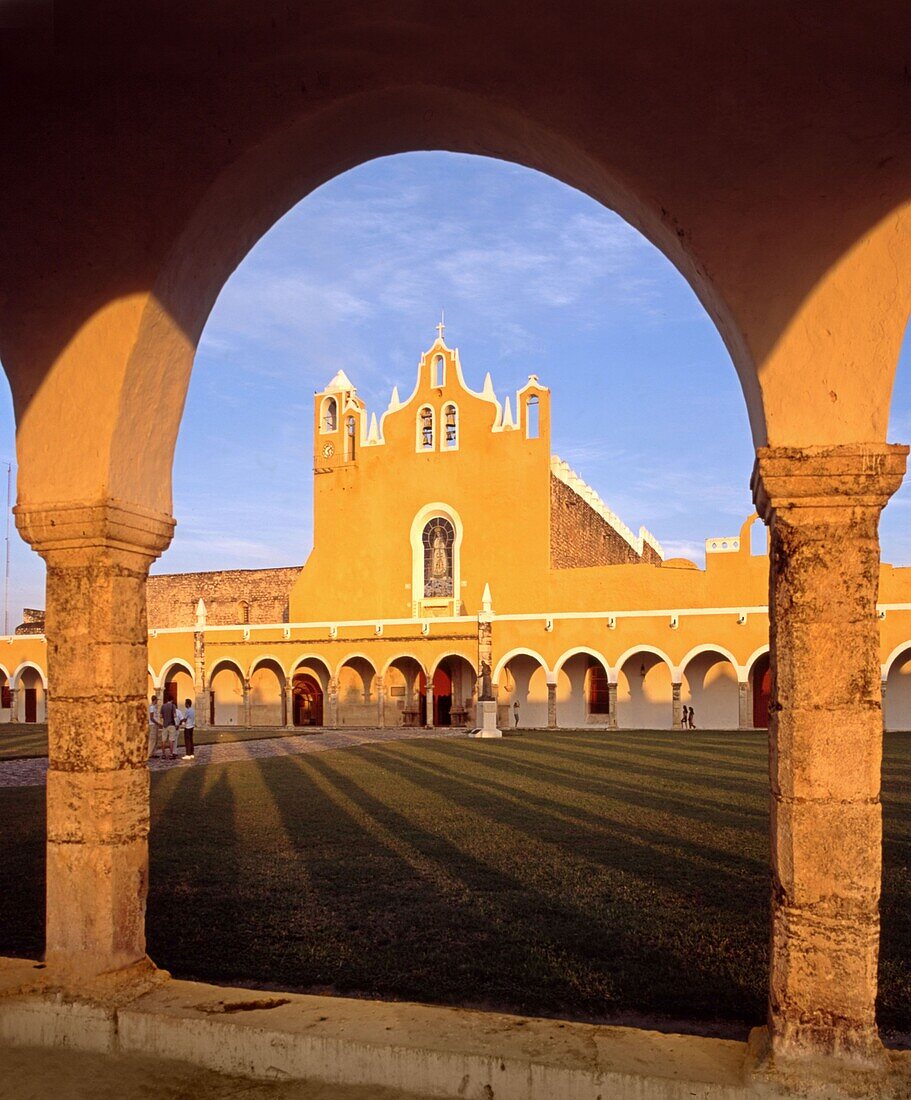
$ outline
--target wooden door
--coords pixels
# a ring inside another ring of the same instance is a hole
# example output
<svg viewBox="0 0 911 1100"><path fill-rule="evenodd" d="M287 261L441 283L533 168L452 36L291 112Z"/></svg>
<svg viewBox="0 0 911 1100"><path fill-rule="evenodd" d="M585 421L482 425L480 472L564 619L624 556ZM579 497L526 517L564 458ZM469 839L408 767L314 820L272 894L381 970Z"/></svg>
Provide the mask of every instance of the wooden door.
<svg viewBox="0 0 911 1100"><path fill-rule="evenodd" d="M24 690L24 701L25 717L24 719L26 723L33 723L37 722L37 689L33 687L26 687Z"/></svg>

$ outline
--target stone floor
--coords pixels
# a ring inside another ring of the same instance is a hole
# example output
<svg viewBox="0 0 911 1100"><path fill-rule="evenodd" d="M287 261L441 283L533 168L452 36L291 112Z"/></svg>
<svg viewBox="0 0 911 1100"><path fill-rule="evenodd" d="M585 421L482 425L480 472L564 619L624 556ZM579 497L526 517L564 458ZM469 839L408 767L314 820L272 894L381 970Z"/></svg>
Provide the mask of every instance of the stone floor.
<svg viewBox="0 0 911 1100"><path fill-rule="evenodd" d="M179 760L174 762L153 758L149 763L150 771L160 771L178 767L204 766L210 764L234 762L269 757L304 754L348 747L369 743L426 738L450 738L466 736L466 731L461 729L392 727L352 728L326 729L321 732L197 746L194 761L183 761L183 748L178 750ZM16 760L0 761L0 788L41 785L46 782L47 758L30 758Z"/></svg>
<svg viewBox="0 0 911 1100"><path fill-rule="evenodd" d="M44 1100L52 1096L57 1100L147 1100L230 1100L421 1100L411 1094L385 1088L343 1086L304 1082L258 1081L227 1076L177 1062L141 1055L100 1055L61 1049L0 1047L0 1100Z"/></svg>

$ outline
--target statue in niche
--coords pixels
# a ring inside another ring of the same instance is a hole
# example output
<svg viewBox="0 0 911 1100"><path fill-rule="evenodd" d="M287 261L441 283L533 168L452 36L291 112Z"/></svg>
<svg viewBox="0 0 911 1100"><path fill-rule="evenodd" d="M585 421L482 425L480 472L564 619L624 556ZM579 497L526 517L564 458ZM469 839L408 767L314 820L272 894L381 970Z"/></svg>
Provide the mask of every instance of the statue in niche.
<svg viewBox="0 0 911 1100"><path fill-rule="evenodd" d="M439 518L427 524L424 534L425 597L448 597L452 595L453 589L452 566L451 557L454 532L450 523L446 520Z"/></svg>

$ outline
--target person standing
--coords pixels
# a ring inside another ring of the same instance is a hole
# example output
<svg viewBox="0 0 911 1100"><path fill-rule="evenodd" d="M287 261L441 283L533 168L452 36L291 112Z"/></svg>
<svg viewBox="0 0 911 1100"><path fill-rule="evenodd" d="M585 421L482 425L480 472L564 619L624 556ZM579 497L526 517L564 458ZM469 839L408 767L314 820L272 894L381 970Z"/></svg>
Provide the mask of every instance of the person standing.
<svg viewBox="0 0 911 1100"><path fill-rule="evenodd" d="M174 747L176 740L177 710L176 704L169 698L161 705L160 720L163 732L163 759L175 760Z"/></svg>
<svg viewBox="0 0 911 1100"><path fill-rule="evenodd" d="M157 699L157 695L152 695L148 711L148 722L149 758L155 757L161 725L159 710Z"/></svg>
<svg viewBox="0 0 911 1100"><path fill-rule="evenodd" d="M194 734L195 728L195 709L191 699L186 699L183 721L185 751L184 760L191 760L195 759Z"/></svg>
<svg viewBox="0 0 911 1100"><path fill-rule="evenodd" d="M518 700L516 700L513 705L514 727L517 728L519 723L520 707Z"/></svg>
<svg viewBox="0 0 911 1100"><path fill-rule="evenodd" d="M694 719L694 711L691 706L689 709L689 716L688 727L691 731L696 729Z"/></svg>

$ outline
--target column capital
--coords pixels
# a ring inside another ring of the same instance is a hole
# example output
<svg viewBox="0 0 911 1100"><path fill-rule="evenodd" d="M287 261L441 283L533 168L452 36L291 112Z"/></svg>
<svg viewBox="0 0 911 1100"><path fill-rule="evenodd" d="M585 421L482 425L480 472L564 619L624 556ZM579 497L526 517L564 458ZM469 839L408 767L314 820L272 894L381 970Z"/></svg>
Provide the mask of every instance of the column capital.
<svg viewBox="0 0 911 1100"><path fill-rule="evenodd" d="M900 485L904 474L909 446L883 443L808 447L759 447L751 479L751 487L757 511L767 524L777 512L809 509L869 508L880 511Z"/></svg>
<svg viewBox="0 0 911 1100"><path fill-rule="evenodd" d="M98 501L37 505L17 504L14 509L17 528L24 540L43 557L61 552L111 550L137 554L150 560L156 558L170 545L176 521L170 515L146 510L133 504L108 498Z"/></svg>

